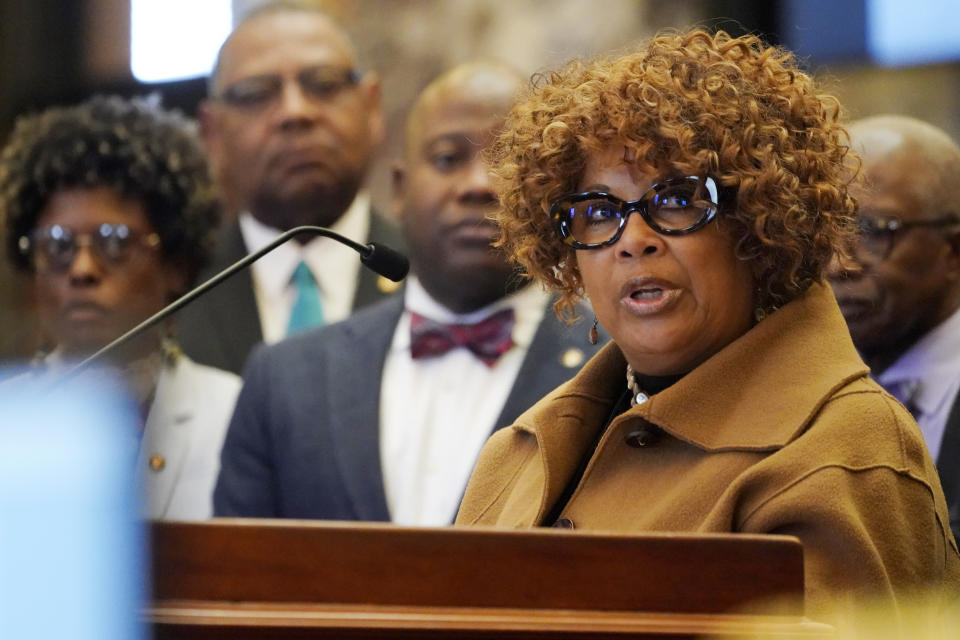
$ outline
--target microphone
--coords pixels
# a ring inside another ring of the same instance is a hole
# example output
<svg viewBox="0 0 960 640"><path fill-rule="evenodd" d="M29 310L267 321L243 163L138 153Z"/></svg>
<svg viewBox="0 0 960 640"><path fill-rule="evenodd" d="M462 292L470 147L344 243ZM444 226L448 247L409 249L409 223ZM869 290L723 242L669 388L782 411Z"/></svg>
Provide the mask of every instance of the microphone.
<svg viewBox="0 0 960 640"><path fill-rule="evenodd" d="M371 242L360 250L361 258L360 262L378 274L396 282L401 281L407 274L409 270L409 260L405 255L385 245ZM303 229L308 227L299 227Z"/></svg>
<svg viewBox="0 0 960 640"><path fill-rule="evenodd" d="M83 360L64 375L59 382L72 378L101 357L157 324L236 273L295 236L307 233L329 237L356 250L360 255L361 263L377 273L395 282L399 282L408 274L409 262L406 256L388 246L372 242L364 245L324 227L305 225L290 229L259 250L244 257L196 287Z"/></svg>

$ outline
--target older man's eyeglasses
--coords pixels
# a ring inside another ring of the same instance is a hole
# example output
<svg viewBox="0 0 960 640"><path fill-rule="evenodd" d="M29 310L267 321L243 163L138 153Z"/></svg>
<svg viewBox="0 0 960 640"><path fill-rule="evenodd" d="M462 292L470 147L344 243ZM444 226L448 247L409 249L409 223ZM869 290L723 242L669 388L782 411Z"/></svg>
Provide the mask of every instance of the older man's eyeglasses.
<svg viewBox="0 0 960 640"><path fill-rule="evenodd" d="M716 216L720 203L720 196L716 182L710 177L689 176L665 179L651 187L640 199L626 202L606 192L582 192L561 197L552 204L550 212L559 233L564 242L576 249L594 249L614 244L621 236L631 213L638 212L649 227L659 234L673 236L689 234L705 226Z"/></svg>
<svg viewBox="0 0 960 640"><path fill-rule="evenodd" d="M858 219L859 233L858 249L862 259L873 260L882 260L888 257L895 243L895 239L901 232L914 228L941 228L955 226L960 226L960 218L955 215L946 215L926 220L904 221L894 216L863 216Z"/></svg>
<svg viewBox="0 0 960 640"><path fill-rule="evenodd" d="M160 244L159 234L153 233L140 233L131 229L125 224L102 223L91 233L78 233L62 225L53 225L34 229L32 233L19 238L18 247L21 253L30 257L35 270L39 273L66 271L73 263L80 247L89 247L102 264L109 267L118 267L129 261L138 249L156 250Z"/></svg>
<svg viewBox="0 0 960 640"><path fill-rule="evenodd" d="M237 81L226 87L217 98L222 102L236 108L253 109L262 108L277 100L283 91L284 79L281 74L265 74L245 78ZM299 71L294 77L304 95L320 100L329 100L348 88L358 84L364 75L360 70L327 66L314 66Z"/></svg>

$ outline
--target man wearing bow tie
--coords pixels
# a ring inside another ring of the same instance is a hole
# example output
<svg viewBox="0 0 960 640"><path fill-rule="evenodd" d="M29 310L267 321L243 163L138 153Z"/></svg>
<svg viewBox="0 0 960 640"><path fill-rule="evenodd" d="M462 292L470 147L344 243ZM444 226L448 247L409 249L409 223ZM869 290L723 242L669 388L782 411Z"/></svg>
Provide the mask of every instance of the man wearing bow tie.
<svg viewBox="0 0 960 640"><path fill-rule="evenodd" d="M474 63L455 68L434 81L420 96L407 121L404 165L394 170L395 208L411 251L412 273L403 292L341 323L307 332L254 352L222 454L222 468L215 495L215 514L223 516L277 517L391 521L402 524L431 526L451 523L480 447L494 430L508 424L543 395L573 374L598 347L588 344L585 326L568 327L556 318L547 295L517 275L501 251L490 248L498 229L486 218L497 202L480 151L490 142L523 82L515 72L495 63Z"/></svg>
<svg viewBox="0 0 960 640"><path fill-rule="evenodd" d="M902 116L877 116L855 122L849 127L852 147L862 156L863 182L852 191L858 201L861 232L856 257L857 269L835 273L831 283L856 345L877 381L902 402L917 421L938 470L948 504L953 533L960 538L960 149L945 132L919 120Z"/></svg>

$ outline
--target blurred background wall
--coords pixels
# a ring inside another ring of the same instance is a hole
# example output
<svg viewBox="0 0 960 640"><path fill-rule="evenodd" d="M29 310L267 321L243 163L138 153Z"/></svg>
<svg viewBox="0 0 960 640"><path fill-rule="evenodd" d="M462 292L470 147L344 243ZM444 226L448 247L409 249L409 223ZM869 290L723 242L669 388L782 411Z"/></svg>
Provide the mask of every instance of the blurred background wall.
<svg viewBox="0 0 960 640"><path fill-rule="evenodd" d="M336 17L354 35L363 65L380 73L389 134L373 169L370 184L375 206L384 213L389 210L389 166L399 156L402 115L422 87L445 68L476 57L499 57L528 75L574 57L622 48L665 27L681 28L696 23L722 27L736 35L749 31L797 51L807 65L841 100L851 118L886 112L906 113L930 121L960 140L960 59L913 60L908 64L876 62L868 50L868 18L872 5L886 0L319 0L315 3ZM130 73L130 3L126 0L0 0L0 143L7 137L16 115L55 104L79 101L95 91L128 95L160 92L165 104L193 114L204 93L204 78L150 85L137 82ZM29 354L34 347L28 300L4 257L0 270L0 360ZM949 0L916 0L900 5L932 24L960 33L960 14ZM232 0L235 19L269 0ZM194 0L197 7L208 0Z"/></svg>

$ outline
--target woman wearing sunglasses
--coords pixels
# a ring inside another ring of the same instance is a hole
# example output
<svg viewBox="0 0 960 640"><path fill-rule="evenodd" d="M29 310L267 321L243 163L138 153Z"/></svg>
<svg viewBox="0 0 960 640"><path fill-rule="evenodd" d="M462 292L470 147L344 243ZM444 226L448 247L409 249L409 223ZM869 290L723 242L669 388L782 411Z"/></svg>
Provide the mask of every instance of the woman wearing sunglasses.
<svg viewBox="0 0 960 640"><path fill-rule="evenodd" d="M457 523L513 527L554 526L580 530L778 533L798 536L804 545L808 607L820 614L841 595L875 595L892 601L917 588L960 584L960 562L936 472L909 414L867 377L868 370L856 353L824 275L832 259L845 260L855 227L855 204L847 193L847 149L836 100L819 92L786 51L769 48L754 38L695 32L661 35L627 56L575 63L541 78L515 107L491 155L502 201L502 243L531 276L561 293L560 313L584 295L613 340L580 372L491 439L478 460Z"/></svg>
<svg viewBox="0 0 960 640"><path fill-rule="evenodd" d="M201 147L187 120L148 101L97 96L78 106L51 109L19 120L0 159L0 209L5 215L9 255L16 267L29 275L37 308L37 320L44 344L34 363L40 372L62 372L162 308L188 288L207 258L211 231L217 220L217 204ZM210 517L220 447L239 387L237 376L192 363L178 351L169 325L141 336L108 355L108 367L140 407L142 429L137 464L147 493L146 516L185 519Z"/></svg>

